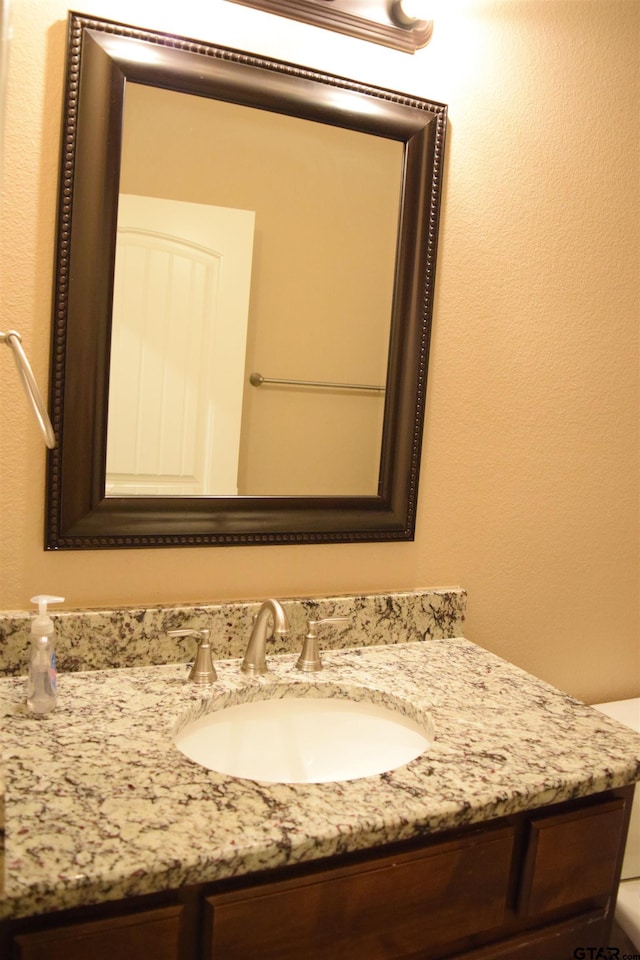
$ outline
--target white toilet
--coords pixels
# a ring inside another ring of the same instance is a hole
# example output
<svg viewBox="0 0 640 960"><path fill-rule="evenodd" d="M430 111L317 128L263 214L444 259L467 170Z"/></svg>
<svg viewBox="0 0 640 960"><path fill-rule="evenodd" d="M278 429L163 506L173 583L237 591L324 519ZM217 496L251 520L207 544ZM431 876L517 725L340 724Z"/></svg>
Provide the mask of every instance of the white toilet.
<svg viewBox="0 0 640 960"><path fill-rule="evenodd" d="M616 911L616 921L640 952L640 783L635 791L629 830L618 895ZM619 722L640 733L640 698L592 705L597 709Z"/></svg>

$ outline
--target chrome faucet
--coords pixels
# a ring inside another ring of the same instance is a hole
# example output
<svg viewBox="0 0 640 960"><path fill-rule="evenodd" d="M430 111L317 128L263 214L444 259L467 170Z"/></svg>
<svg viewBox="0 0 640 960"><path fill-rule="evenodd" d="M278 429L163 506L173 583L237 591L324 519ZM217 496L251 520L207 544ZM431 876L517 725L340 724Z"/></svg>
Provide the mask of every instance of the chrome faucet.
<svg viewBox="0 0 640 960"><path fill-rule="evenodd" d="M289 623L285 612L279 601L274 599L270 599L263 602L256 616L241 669L246 674L265 674L267 670L265 655L268 623L272 616L274 628L271 636L275 633L281 636L286 635L289 629Z"/></svg>

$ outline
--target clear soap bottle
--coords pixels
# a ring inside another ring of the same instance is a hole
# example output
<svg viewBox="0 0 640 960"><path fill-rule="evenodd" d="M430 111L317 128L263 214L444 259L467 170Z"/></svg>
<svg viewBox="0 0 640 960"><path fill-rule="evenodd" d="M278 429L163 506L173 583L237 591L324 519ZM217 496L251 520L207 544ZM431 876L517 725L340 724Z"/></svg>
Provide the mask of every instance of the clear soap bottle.
<svg viewBox="0 0 640 960"><path fill-rule="evenodd" d="M53 622L47 613L47 604L63 602L65 598L46 595L32 597L30 601L38 605L39 611L31 626L31 641L27 690L27 706L33 714L41 716L49 713L55 708L57 699L57 679L55 653L55 634Z"/></svg>

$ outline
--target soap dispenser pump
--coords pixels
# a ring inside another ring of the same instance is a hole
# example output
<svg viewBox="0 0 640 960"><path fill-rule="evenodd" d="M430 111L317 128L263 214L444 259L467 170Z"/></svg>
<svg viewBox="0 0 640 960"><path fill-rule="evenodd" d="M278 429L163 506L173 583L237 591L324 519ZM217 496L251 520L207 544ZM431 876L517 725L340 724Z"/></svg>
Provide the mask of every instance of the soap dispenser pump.
<svg viewBox="0 0 640 960"><path fill-rule="evenodd" d="M47 604L65 601L61 596L37 595L30 600L38 606L38 614L31 624L31 643L27 689L27 705L30 711L36 715L41 716L50 712L56 707L57 693L57 679L55 653L55 634L53 622L47 613Z"/></svg>

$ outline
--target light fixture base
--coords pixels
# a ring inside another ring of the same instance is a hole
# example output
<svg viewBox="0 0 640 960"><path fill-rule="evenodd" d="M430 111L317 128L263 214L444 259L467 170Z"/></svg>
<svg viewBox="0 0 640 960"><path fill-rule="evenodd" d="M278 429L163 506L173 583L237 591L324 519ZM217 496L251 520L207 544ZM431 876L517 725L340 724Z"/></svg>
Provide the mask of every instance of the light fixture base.
<svg viewBox="0 0 640 960"><path fill-rule="evenodd" d="M400 3L383 0L316 0L227 0L243 5L379 44L411 54L425 46L431 38L433 30L433 21L423 21L410 19L402 12Z"/></svg>

